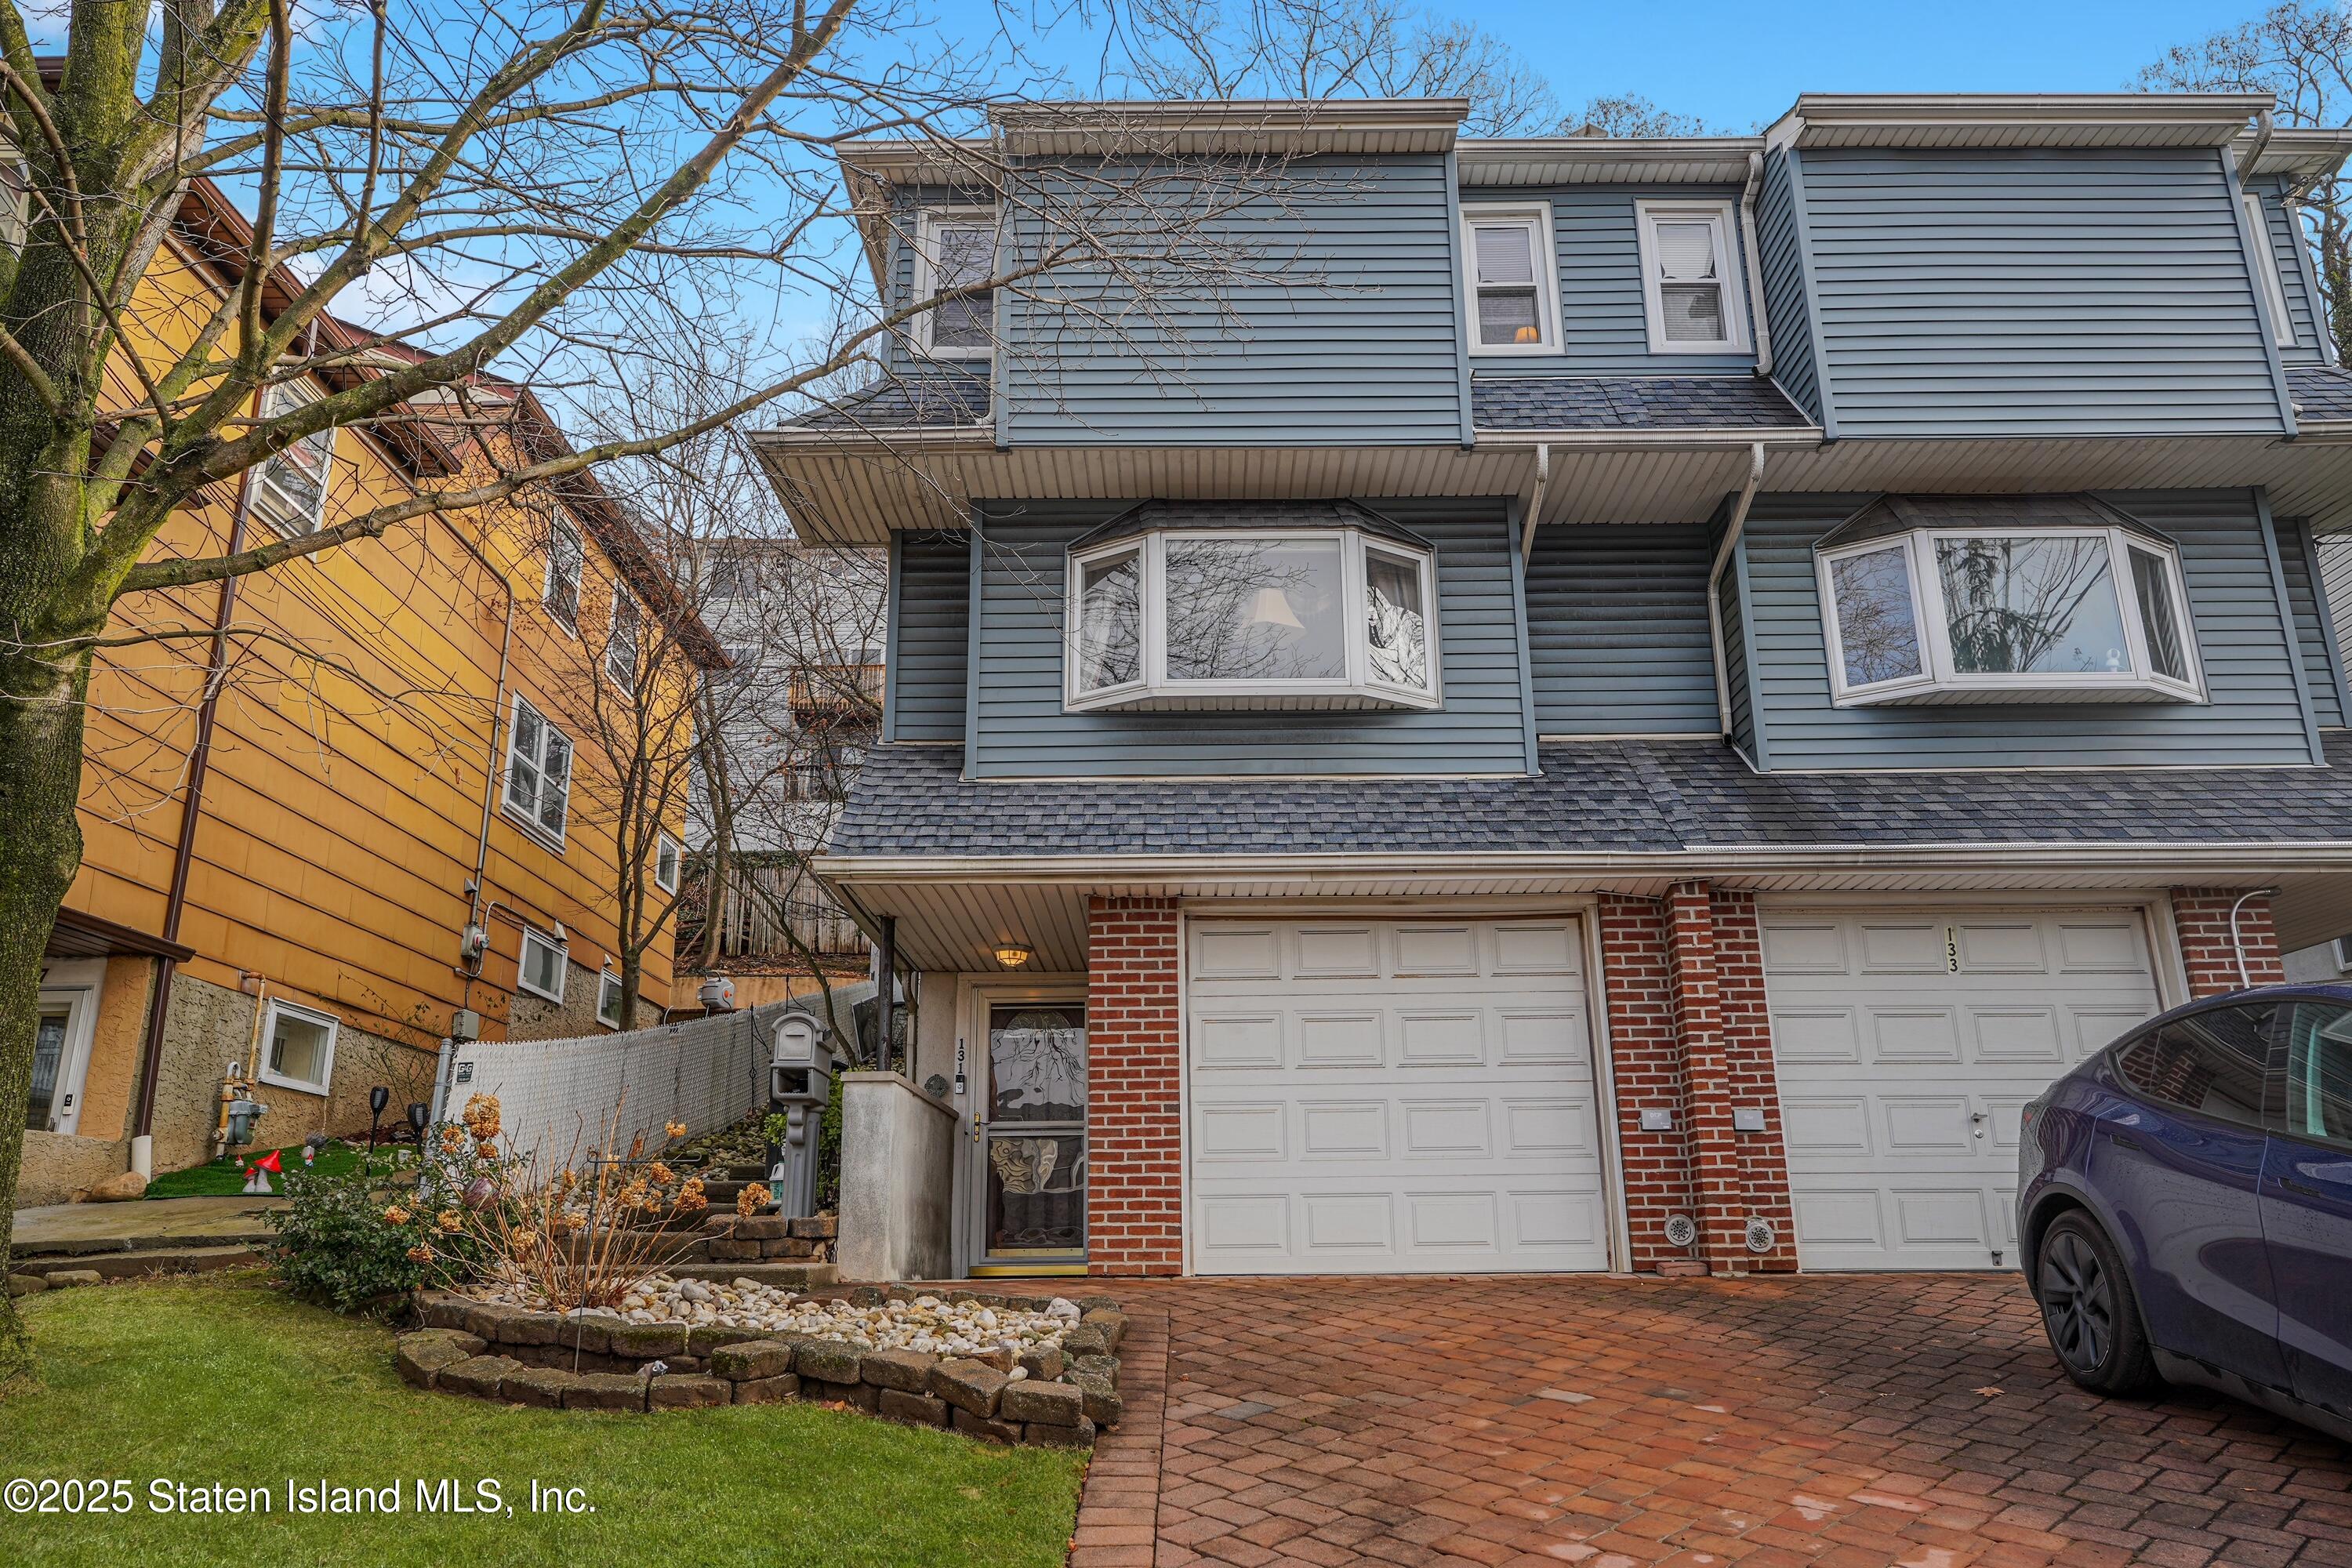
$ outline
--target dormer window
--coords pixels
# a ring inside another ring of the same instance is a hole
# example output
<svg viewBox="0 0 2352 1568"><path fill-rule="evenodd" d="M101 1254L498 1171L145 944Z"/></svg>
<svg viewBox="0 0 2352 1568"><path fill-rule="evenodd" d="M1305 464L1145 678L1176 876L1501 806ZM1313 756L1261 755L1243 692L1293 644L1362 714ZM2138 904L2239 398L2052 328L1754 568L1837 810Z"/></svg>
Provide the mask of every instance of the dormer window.
<svg viewBox="0 0 2352 1568"><path fill-rule="evenodd" d="M2026 701L2202 701L2204 695L2177 551L2167 539L2135 526L2033 526L2024 518L2012 526L1984 520L1964 527L1841 528L1816 556L1833 697L1839 705ZM1842 542L1849 530L1869 537Z"/></svg>
<svg viewBox="0 0 2352 1568"><path fill-rule="evenodd" d="M1639 240L1650 351L1654 353L1743 352L1747 347L1731 241L1732 216L1729 203L1683 203L1660 201L1637 204Z"/></svg>
<svg viewBox="0 0 2352 1568"><path fill-rule="evenodd" d="M1473 354L1557 353L1559 348L1549 206L1533 208L1465 207L1463 215Z"/></svg>
<svg viewBox="0 0 2352 1568"><path fill-rule="evenodd" d="M990 279L995 270L996 219L991 212L954 211L925 213L918 226L913 297L919 300ZM937 358L985 358L993 348L993 290L988 290L944 300L918 318L919 342L927 353Z"/></svg>
<svg viewBox="0 0 2352 1568"><path fill-rule="evenodd" d="M1440 705L1433 554L1426 544L1366 510L1341 504L1315 510L1360 516L1373 526L1284 527L1284 509L1266 508L1272 526L1108 528L1073 550L1069 573L1066 702L1067 708L1433 708Z"/></svg>

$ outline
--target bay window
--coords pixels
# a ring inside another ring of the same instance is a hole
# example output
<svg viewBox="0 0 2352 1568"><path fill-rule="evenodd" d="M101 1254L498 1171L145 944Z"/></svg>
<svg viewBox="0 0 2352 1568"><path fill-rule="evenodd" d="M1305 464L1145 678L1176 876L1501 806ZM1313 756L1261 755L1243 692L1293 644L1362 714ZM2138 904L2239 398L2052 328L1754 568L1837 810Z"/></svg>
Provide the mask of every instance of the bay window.
<svg viewBox="0 0 2352 1568"><path fill-rule="evenodd" d="M1817 560L1833 697L1841 706L1888 702L2203 700L2203 691L2177 552L2164 541L2124 528L1920 528L1822 550Z"/></svg>
<svg viewBox="0 0 2352 1568"><path fill-rule="evenodd" d="M1355 528L1269 531L1156 531L1079 550L1070 562L1066 703L1068 708L1144 707L1434 708L1439 700L1433 558L1428 549Z"/></svg>

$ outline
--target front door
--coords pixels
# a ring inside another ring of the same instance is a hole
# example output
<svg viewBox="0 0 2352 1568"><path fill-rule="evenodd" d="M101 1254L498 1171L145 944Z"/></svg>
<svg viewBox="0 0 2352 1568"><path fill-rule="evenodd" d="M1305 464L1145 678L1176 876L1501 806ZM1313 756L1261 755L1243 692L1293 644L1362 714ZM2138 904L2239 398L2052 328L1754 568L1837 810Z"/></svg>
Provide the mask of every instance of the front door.
<svg viewBox="0 0 2352 1568"><path fill-rule="evenodd" d="M971 1163L964 1186L973 1211L969 1216L973 1275L1082 1271L1086 1260L1087 1039L1082 1002L990 1003L967 1144Z"/></svg>
<svg viewBox="0 0 2352 1568"><path fill-rule="evenodd" d="M69 1131L74 1110L74 1093L67 1079L69 1010L43 1005L38 1016L26 1121L26 1130L44 1131Z"/></svg>

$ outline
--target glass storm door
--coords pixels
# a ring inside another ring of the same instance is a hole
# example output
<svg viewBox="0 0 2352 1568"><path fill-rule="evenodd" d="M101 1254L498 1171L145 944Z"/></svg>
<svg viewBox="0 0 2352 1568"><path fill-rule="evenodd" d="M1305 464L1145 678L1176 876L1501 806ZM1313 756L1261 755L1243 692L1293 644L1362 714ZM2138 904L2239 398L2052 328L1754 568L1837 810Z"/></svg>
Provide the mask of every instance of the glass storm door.
<svg viewBox="0 0 2352 1568"><path fill-rule="evenodd" d="M68 1015L66 1011L44 1009L38 1016L26 1125L28 1131L56 1131L62 1113L70 1110L70 1104L58 1104L68 1036Z"/></svg>
<svg viewBox="0 0 2352 1568"><path fill-rule="evenodd" d="M969 1132L976 1169L967 1190L977 1203L974 1272L1014 1273L1025 1269L1083 1265L1086 1255L1087 1044L1082 1003L1019 1003L991 1005L979 1096Z"/></svg>

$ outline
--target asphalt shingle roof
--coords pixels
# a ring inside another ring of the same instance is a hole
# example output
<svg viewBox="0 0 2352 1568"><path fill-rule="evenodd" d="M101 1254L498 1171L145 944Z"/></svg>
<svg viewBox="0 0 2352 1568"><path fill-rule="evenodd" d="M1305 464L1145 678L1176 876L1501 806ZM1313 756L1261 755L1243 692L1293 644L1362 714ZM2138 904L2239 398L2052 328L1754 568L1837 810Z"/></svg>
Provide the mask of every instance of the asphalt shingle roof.
<svg viewBox="0 0 2352 1568"><path fill-rule="evenodd" d="M2327 766L2317 769L2149 769L1756 774L1729 749L1714 742L1605 742L1543 746L1540 777L1478 779L962 780L961 747L898 745L876 749L859 775L831 847L847 856L1232 855L1333 853L1667 852L1703 847L2053 844L2311 843L2352 840L2352 735L2326 737Z"/></svg>
<svg viewBox="0 0 2352 1568"><path fill-rule="evenodd" d="M1481 430L1544 430L1671 428L1805 428L1810 422L1769 380L1750 375L1591 378L1552 375L1478 375L1472 380L1473 424Z"/></svg>
<svg viewBox="0 0 2352 1568"><path fill-rule="evenodd" d="M974 425L989 418L991 406L988 384L982 378L961 372L942 370L917 375L886 378L871 386L838 397L824 406L784 421L782 428L854 432L941 428Z"/></svg>
<svg viewBox="0 0 2352 1568"><path fill-rule="evenodd" d="M2314 367L2289 367L2286 372L2291 400L2296 407L2298 418L2322 421L2352 420L2352 373L2336 367L2317 366Z"/></svg>

